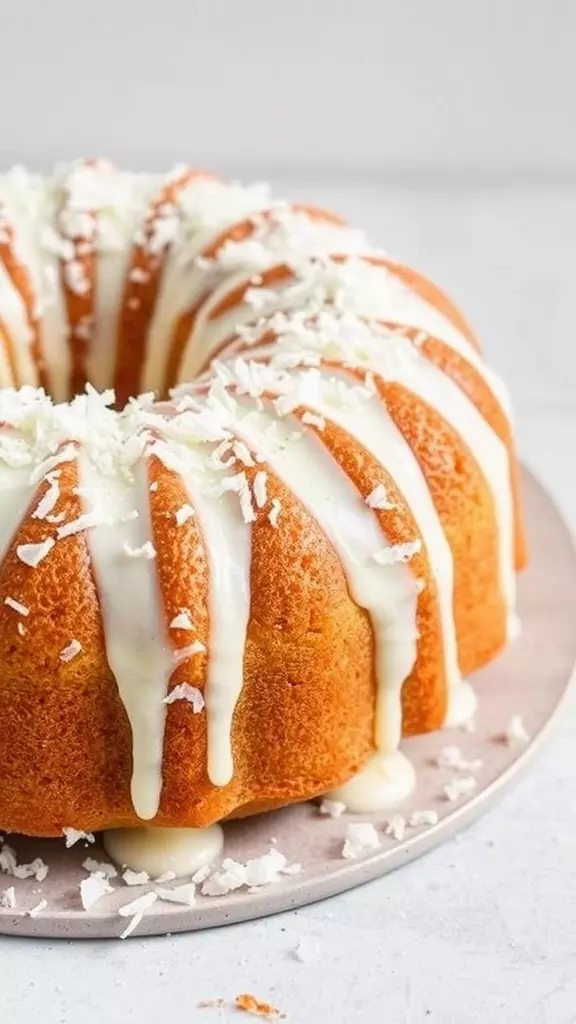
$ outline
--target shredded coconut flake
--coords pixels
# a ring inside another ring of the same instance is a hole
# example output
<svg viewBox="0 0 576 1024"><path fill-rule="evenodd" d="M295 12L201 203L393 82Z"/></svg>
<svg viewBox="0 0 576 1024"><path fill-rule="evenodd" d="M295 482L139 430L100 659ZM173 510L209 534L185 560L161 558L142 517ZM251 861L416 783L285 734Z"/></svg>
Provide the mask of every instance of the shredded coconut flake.
<svg viewBox="0 0 576 1024"><path fill-rule="evenodd" d="M390 502L387 496L386 490L383 484L378 484L366 498L365 500L367 505L373 509L382 510L388 510L393 509L396 507L394 503Z"/></svg>
<svg viewBox="0 0 576 1024"><path fill-rule="evenodd" d="M95 513L89 512L81 515L75 519L58 527L57 534L58 539L63 539L67 537L101 525L102 521Z"/></svg>
<svg viewBox="0 0 576 1024"><path fill-rule="evenodd" d="M83 868L90 873L98 873L103 874L106 878L111 879L118 876L118 870L114 865L108 862L100 862L88 856L82 863Z"/></svg>
<svg viewBox="0 0 576 1024"><path fill-rule="evenodd" d="M195 515L194 510L191 505L186 503L184 504L176 511L175 516L176 524L180 527L192 517Z"/></svg>
<svg viewBox="0 0 576 1024"><path fill-rule="evenodd" d="M271 504L271 508L268 517L270 522L274 528L278 528L278 519L281 509L281 504L278 498L273 498Z"/></svg>
<svg viewBox="0 0 576 1024"><path fill-rule="evenodd" d="M140 924L144 916L144 912L139 912L132 916L128 924L124 930L120 933L119 938L123 940L129 937L137 928Z"/></svg>
<svg viewBox="0 0 576 1024"><path fill-rule="evenodd" d="M5 597L4 604L21 615L27 617L30 611L28 607L11 597Z"/></svg>
<svg viewBox="0 0 576 1024"><path fill-rule="evenodd" d="M47 899L43 898L33 907L27 911L28 916L32 918L36 918L38 916L45 910L48 905Z"/></svg>
<svg viewBox="0 0 576 1024"><path fill-rule="evenodd" d="M87 833L81 830L76 829L72 827L63 828L63 834L65 838L65 843L67 850L73 846L78 842L82 840L90 844L95 843L95 836L91 833Z"/></svg>
<svg viewBox="0 0 576 1024"><path fill-rule="evenodd" d="M157 888L156 892L160 900L180 904L188 906L193 906L195 902L195 894L196 888L194 883L190 882L175 887L171 889Z"/></svg>
<svg viewBox="0 0 576 1024"><path fill-rule="evenodd" d="M325 419L321 416L313 413L307 410L302 417L302 423L316 427L319 431L323 431L325 428Z"/></svg>
<svg viewBox="0 0 576 1024"><path fill-rule="evenodd" d="M10 845L4 842L0 848L0 871L13 877L21 879L35 878L36 881L43 882L49 873L49 868L41 858L37 857L32 862L23 864L18 864L16 852Z"/></svg>
<svg viewBox="0 0 576 1024"><path fill-rule="evenodd" d="M344 802L325 798L321 802L319 806L319 814L333 818L339 818L346 810L346 805Z"/></svg>
<svg viewBox="0 0 576 1024"><path fill-rule="evenodd" d="M414 541L390 545L379 550L373 554L374 561L381 565L386 565L409 561L413 556L421 551L422 543L420 539L415 539Z"/></svg>
<svg viewBox="0 0 576 1024"><path fill-rule="evenodd" d="M209 876L211 872L211 868L210 865L202 865L192 876L192 881L198 885L205 881ZM167 881L172 880L165 878L159 879L156 881Z"/></svg>
<svg viewBox="0 0 576 1024"><path fill-rule="evenodd" d="M267 501L267 478L268 474L264 471L258 471L255 476L253 485L255 502L259 509L263 508Z"/></svg>
<svg viewBox="0 0 576 1024"><path fill-rule="evenodd" d="M150 875L145 870L138 872L131 870L133 869L126 868L122 875L124 882L129 886L134 886L147 884L150 880Z"/></svg>
<svg viewBox="0 0 576 1024"><path fill-rule="evenodd" d="M437 824L439 819L438 813L434 810L416 810L411 813L408 819L408 825L412 828L416 828L426 826L433 826Z"/></svg>
<svg viewBox="0 0 576 1024"><path fill-rule="evenodd" d="M443 748L436 759L436 763L439 767L464 772L474 773L480 770L483 766L483 761L479 759L474 759L470 760L465 757L461 749L455 745L450 745Z"/></svg>
<svg viewBox="0 0 576 1024"><path fill-rule="evenodd" d="M504 742L511 747L521 745L528 743L530 736L525 727L521 715L515 714L510 719L504 731Z"/></svg>
<svg viewBox="0 0 576 1024"><path fill-rule="evenodd" d="M387 821L385 829L385 834L392 837L398 842L402 842L405 838L406 826L406 821L405 817L399 814L395 814Z"/></svg>
<svg viewBox="0 0 576 1024"><path fill-rule="evenodd" d="M139 267L133 267L130 271L128 276L131 281L135 283L142 284L147 283L150 278L150 273Z"/></svg>
<svg viewBox="0 0 576 1024"><path fill-rule="evenodd" d="M443 792L445 796L450 802L454 802L463 797L471 795L477 787L477 780L472 776L463 776L454 779L443 787Z"/></svg>
<svg viewBox="0 0 576 1024"><path fill-rule="evenodd" d="M143 914L157 901L158 897L155 892L151 891L125 904L118 909L118 914L123 917L138 918L137 924L133 926L135 928L142 918Z"/></svg>
<svg viewBox="0 0 576 1024"><path fill-rule="evenodd" d="M193 713L201 713L205 706L205 702L203 694L198 688L186 683L182 683L175 686L171 691L164 699L164 704L171 704L177 701L182 700L186 701L191 704Z"/></svg>
<svg viewBox="0 0 576 1024"><path fill-rule="evenodd" d="M284 855L272 847L268 853L260 857L249 860L245 863L241 863L229 858L224 859L220 868L204 881L202 888L202 894L210 896L219 896L243 887L248 887L251 891L255 891L264 885L275 883L281 880L281 875L296 873L301 870L300 865L289 865Z"/></svg>
<svg viewBox="0 0 576 1024"><path fill-rule="evenodd" d="M146 911L157 901L158 897L156 892L150 891L119 908L118 912L121 917L131 917L130 922L120 935L120 939L124 939L134 932L141 922Z"/></svg>
<svg viewBox="0 0 576 1024"><path fill-rule="evenodd" d="M40 563L49 553L55 545L54 539L49 537L42 542L18 545L16 549L17 557L25 564L31 567L37 567Z"/></svg>
<svg viewBox="0 0 576 1024"><path fill-rule="evenodd" d="M16 906L16 898L14 886L10 886L4 890L0 895L0 907L4 909L14 909Z"/></svg>
<svg viewBox="0 0 576 1024"><path fill-rule="evenodd" d="M342 857L345 859L356 859L370 851L380 848L380 840L373 824L367 823L351 823L347 825L346 837L342 851Z"/></svg>
<svg viewBox="0 0 576 1024"><path fill-rule="evenodd" d="M63 264L64 272L64 276L67 287L76 295L86 295L90 290L90 282L86 274L83 264L78 260L69 260Z"/></svg>
<svg viewBox="0 0 576 1024"><path fill-rule="evenodd" d="M156 558L156 551L153 545L150 541L146 541L142 546L134 547L125 542L123 546L123 550L126 555L131 558L150 560Z"/></svg>
<svg viewBox="0 0 576 1024"><path fill-rule="evenodd" d="M170 623L170 628L176 629L191 630L193 629L193 623L188 613L183 610L172 619Z"/></svg>
<svg viewBox="0 0 576 1024"><path fill-rule="evenodd" d="M176 876L175 872L168 870L160 875L154 880L157 884L161 885L175 880L177 876Z"/></svg>
<svg viewBox="0 0 576 1024"><path fill-rule="evenodd" d="M51 513L57 503L60 493L58 478L60 474L59 470L46 474L47 489L39 501L37 506L32 514L32 518L42 519L46 519L49 513Z"/></svg>
<svg viewBox="0 0 576 1024"><path fill-rule="evenodd" d="M246 444L240 441L235 441L232 447L235 456L237 460L247 467L253 467L255 464L254 460Z"/></svg>
<svg viewBox="0 0 576 1024"><path fill-rule="evenodd" d="M75 658L79 654L82 649L81 643L77 639L72 639L69 644L62 649L59 656L61 661L65 663L69 662Z"/></svg>
<svg viewBox="0 0 576 1024"><path fill-rule="evenodd" d="M113 891L113 887L109 883L108 878L104 872L96 871L89 874L88 878L82 880L79 886L81 902L84 910L88 910L103 897Z"/></svg>

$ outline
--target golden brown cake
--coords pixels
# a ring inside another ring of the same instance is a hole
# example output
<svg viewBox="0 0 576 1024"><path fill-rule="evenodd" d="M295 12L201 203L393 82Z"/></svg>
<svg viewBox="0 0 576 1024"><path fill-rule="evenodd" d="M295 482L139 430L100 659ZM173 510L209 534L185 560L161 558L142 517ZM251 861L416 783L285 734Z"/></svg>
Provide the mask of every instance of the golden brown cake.
<svg viewBox="0 0 576 1024"><path fill-rule="evenodd" d="M410 790L411 772L398 748L402 737L470 718L475 700L465 677L494 657L506 642L514 619L515 573L525 558L508 400L501 382L485 365L475 336L453 304L427 279L369 246L364 236L324 210L273 201L262 187L244 188L181 167L166 177L129 174L99 160L62 168L45 180L16 169L0 181L0 828L42 836L144 825L197 826L334 792L354 810L378 809Z"/></svg>

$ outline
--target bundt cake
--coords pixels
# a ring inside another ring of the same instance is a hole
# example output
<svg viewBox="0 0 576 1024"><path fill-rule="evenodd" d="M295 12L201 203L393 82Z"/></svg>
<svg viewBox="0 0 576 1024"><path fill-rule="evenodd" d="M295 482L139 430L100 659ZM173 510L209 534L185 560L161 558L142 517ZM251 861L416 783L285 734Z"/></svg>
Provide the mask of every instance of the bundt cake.
<svg viewBox="0 0 576 1024"><path fill-rule="evenodd" d="M526 560L509 407L503 384L485 365L475 335L453 304L429 280L366 243L365 236L322 209L271 200L265 188L229 185L210 175L180 167L166 177L126 173L103 161L82 161L41 179L17 168L0 179L0 828L39 836L140 826L197 827L333 792L353 810L378 809L407 794L412 781L408 763L398 750L401 737L466 720L475 710L467 675L493 658L506 642L514 623L515 572Z"/></svg>

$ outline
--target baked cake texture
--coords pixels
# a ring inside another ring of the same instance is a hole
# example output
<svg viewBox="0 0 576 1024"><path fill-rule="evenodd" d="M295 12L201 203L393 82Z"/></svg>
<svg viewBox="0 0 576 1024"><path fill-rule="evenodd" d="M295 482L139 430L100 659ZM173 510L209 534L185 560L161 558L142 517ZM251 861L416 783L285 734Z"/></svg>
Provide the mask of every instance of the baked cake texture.
<svg viewBox="0 0 576 1024"><path fill-rule="evenodd" d="M376 808L410 786L410 770L398 749L401 738L470 717L475 702L465 677L497 655L514 627L515 572L525 557L508 395L501 382L485 365L478 341L452 302L428 279L369 245L364 235L322 209L272 200L264 187L244 188L183 167L165 176L121 172L106 161L81 161L42 179L17 168L0 179L0 828L42 836L143 825L199 826L335 791L355 809Z"/></svg>

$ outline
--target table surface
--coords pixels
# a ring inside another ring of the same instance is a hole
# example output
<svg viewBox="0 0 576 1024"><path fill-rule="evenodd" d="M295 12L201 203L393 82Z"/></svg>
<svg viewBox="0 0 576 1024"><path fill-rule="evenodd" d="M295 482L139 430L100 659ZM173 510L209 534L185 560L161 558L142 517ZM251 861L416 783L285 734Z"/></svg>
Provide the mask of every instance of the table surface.
<svg viewBox="0 0 576 1024"><path fill-rule="evenodd" d="M249 991L281 1008L293 1024L358 1022L362 1024L486 1024L576 1024L576 871L576 804L573 799L576 771L571 753L576 741L576 701L530 772L497 808L461 836L386 878L325 902L270 919L207 932L146 940L64 943L0 938L0 1015L12 1024L41 1020L42 1024L151 1023L165 1018L172 1024L239 1020L230 1003L236 993ZM339 210L359 224L368 225L375 241L427 272L452 293L476 327L491 360L513 387L520 453L554 495L573 529L576 523L573 443L576 436L576 342L573 336L576 259L576 187L510 182L492 186L313 183L284 183L287 191ZM228 1004L223 1010L197 1007L198 1001L222 996Z"/></svg>

